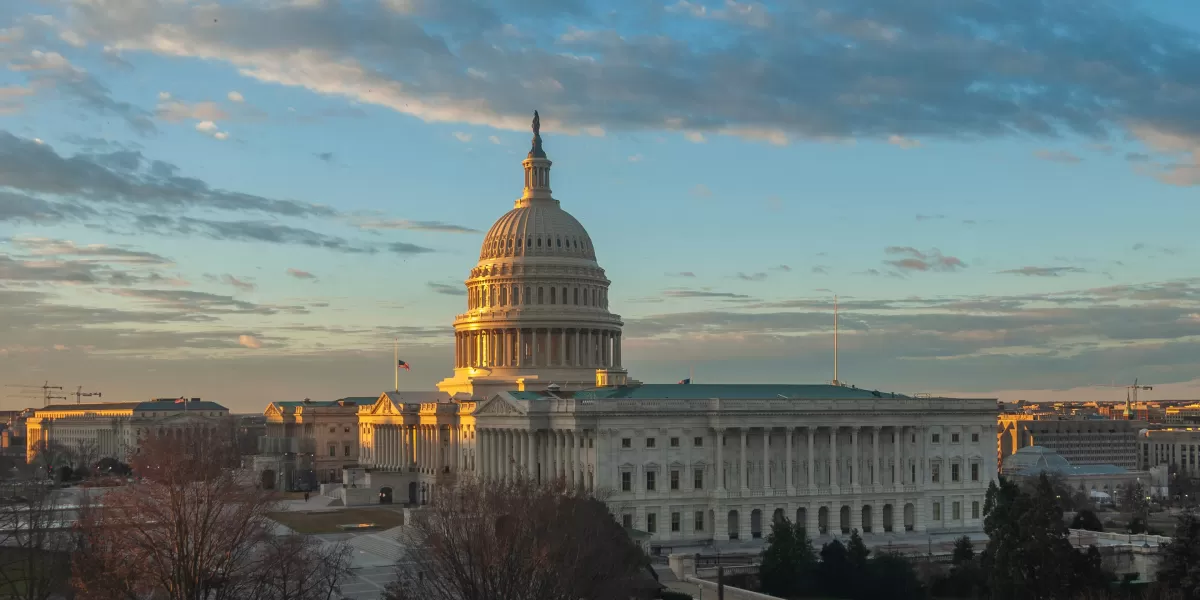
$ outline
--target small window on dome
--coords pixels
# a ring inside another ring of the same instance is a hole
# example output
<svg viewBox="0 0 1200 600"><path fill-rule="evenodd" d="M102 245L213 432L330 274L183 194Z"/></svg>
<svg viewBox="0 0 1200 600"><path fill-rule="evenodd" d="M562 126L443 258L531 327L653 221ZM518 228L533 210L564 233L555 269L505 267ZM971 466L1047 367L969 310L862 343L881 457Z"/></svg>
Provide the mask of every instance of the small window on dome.
<svg viewBox="0 0 1200 600"><path fill-rule="evenodd" d="M540 247L542 246L542 240L543 239L539 238L537 240L537 246Z"/></svg>
<svg viewBox="0 0 1200 600"><path fill-rule="evenodd" d="M557 247L562 247L562 243L561 238L556 238L556 243Z"/></svg>

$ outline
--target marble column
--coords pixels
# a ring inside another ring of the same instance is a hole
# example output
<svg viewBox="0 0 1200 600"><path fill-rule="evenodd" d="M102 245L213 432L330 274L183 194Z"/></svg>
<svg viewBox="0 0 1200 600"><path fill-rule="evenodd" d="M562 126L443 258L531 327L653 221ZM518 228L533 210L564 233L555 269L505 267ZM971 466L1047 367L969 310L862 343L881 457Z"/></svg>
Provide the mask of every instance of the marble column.
<svg viewBox="0 0 1200 600"><path fill-rule="evenodd" d="M857 425L851 428L852 462L850 472L851 486L854 491L858 492L862 480L861 473L861 464L859 446L859 431L860 427Z"/></svg>
<svg viewBox="0 0 1200 600"><path fill-rule="evenodd" d="M622 364L621 351L621 332L614 333L613 344L613 366L620 369Z"/></svg>
<svg viewBox="0 0 1200 600"><path fill-rule="evenodd" d="M763 460L763 465L761 472L762 483L761 487L764 491L771 488L769 464L770 460L770 427L764 427L762 436L763 452L762 456Z"/></svg>
<svg viewBox="0 0 1200 600"><path fill-rule="evenodd" d="M566 357L566 329L561 329L558 335L559 339L558 350L558 365L563 366L567 366Z"/></svg>
<svg viewBox="0 0 1200 600"><path fill-rule="evenodd" d="M839 427L835 426L830 428L830 486L836 494L838 490L840 482L840 476L837 452L837 442Z"/></svg>
<svg viewBox="0 0 1200 600"><path fill-rule="evenodd" d="M903 486L909 478L904 449L907 440L904 426L895 427L896 435L896 441L895 448L897 464L897 471L896 486Z"/></svg>
<svg viewBox="0 0 1200 600"><path fill-rule="evenodd" d="M785 442L785 482L787 494L791 496L795 495L794 475L793 474L793 440L792 438L794 431L792 427L784 427L786 441Z"/></svg>
<svg viewBox="0 0 1200 600"><path fill-rule="evenodd" d="M746 469L747 455L747 431L744 427L739 429L740 433L740 450L738 470L739 485L737 489L744 491L748 491L748 473Z"/></svg>
<svg viewBox="0 0 1200 600"><path fill-rule="evenodd" d="M872 450L873 454L872 471L872 477L870 482L876 490L882 481L880 469L880 450L879 446L880 442L880 426L872 426Z"/></svg>
<svg viewBox="0 0 1200 600"><path fill-rule="evenodd" d="M579 329L575 329L572 337L574 349L574 358L573 363L575 367L583 366L583 362L581 352L581 338Z"/></svg>
<svg viewBox="0 0 1200 600"><path fill-rule="evenodd" d="M815 493L815 489L818 481L815 475L815 462L814 458L815 452L815 428L811 426L806 428L807 432L807 441L808 445L807 456L807 484L810 494Z"/></svg>
<svg viewBox="0 0 1200 600"><path fill-rule="evenodd" d="M526 443L527 447L526 456L526 476L532 479L536 476L536 447L535 442L536 436L536 432L531 431L526 433Z"/></svg>
<svg viewBox="0 0 1200 600"><path fill-rule="evenodd" d="M725 472L725 467L723 454L724 440L724 428L715 428L716 450L716 466L714 475L716 479L716 489L723 491L726 489Z"/></svg>

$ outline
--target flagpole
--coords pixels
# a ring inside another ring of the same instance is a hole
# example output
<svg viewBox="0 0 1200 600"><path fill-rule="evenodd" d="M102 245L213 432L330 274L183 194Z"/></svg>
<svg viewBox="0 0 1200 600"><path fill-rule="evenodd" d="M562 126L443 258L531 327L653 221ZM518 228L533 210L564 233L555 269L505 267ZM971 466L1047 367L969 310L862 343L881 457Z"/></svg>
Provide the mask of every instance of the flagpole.
<svg viewBox="0 0 1200 600"><path fill-rule="evenodd" d="M836 293L834 299L834 375L833 382L834 386L839 385L838 374L838 328L839 324L838 313L838 301Z"/></svg>
<svg viewBox="0 0 1200 600"><path fill-rule="evenodd" d="M394 372L394 376L395 380L394 385L394 390L398 393L399 381L399 375L398 342L398 338L394 338L394 359L392 364Z"/></svg>
<svg viewBox="0 0 1200 600"><path fill-rule="evenodd" d="M695 383L694 380L694 366L689 366L689 383Z"/></svg>

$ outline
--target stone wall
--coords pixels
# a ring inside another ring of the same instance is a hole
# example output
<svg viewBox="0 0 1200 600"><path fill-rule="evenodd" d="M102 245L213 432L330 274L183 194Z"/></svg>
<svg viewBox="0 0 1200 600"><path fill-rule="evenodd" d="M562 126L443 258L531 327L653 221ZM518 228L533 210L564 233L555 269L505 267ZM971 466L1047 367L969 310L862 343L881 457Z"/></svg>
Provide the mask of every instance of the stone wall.
<svg viewBox="0 0 1200 600"><path fill-rule="evenodd" d="M783 600L777 597L733 587L726 585L724 588L724 600ZM697 586L700 591L700 596L699 600L718 600L718 586L716 583L698 578L690 575L683 580Z"/></svg>

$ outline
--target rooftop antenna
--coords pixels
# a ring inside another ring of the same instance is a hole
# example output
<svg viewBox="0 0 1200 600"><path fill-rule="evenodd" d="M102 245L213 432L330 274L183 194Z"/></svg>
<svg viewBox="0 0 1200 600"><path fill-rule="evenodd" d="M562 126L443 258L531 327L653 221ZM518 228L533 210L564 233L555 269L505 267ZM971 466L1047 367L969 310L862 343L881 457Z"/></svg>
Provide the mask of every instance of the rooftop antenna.
<svg viewBox="0 0 1200 600"><path fill-rule="evenodd" d="M82 386L78 386L76 391L74 394L77 400L77 405L81 403L81 397L102 397L102 392L82 392Z"/></svg>
<svg viewBox="0 0 1200 600"><path fill-rule="evenodd" d="M835 293L834 298L834 375L832 383L835 387L841 385L838 376L838 336L839 330L838 301L837 296Z"/></svg>

